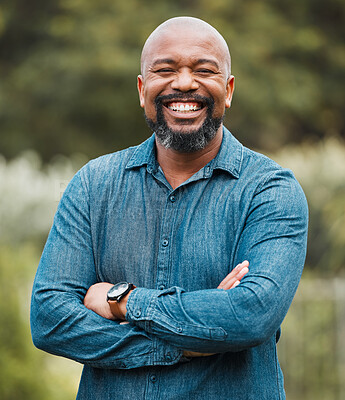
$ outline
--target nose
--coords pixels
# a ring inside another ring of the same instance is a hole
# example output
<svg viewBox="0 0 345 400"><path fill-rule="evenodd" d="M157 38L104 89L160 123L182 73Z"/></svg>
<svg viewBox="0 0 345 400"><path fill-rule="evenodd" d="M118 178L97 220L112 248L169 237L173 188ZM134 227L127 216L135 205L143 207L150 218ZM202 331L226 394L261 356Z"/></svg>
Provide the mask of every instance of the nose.
<svg viewBox="0 0 345 400"><path fill-rule="evenodd" d="M172 83L171 84L172 89L177 90L184 92L188 92L189 91L198 89L199 85L198 84L194 79L193 72L186 68L178 72L175 77Z"/></svg>

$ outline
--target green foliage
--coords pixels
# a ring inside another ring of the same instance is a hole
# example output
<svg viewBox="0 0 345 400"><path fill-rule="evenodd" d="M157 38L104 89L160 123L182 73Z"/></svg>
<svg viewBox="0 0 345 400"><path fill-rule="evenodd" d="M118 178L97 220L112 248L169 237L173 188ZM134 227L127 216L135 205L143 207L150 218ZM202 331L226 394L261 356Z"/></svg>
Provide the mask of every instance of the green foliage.
<svg viewBox="0 0 345 400"><path fill-rule="evenodd" d="M345 142L336 138L330 138L312 146L305 144L301 146L290 146L277 153L273 154L272 158L285 167L292 169L303 188L308 199L310 218L308 244L307 267L316 270L319 275L330 276L336 276L343 271L345 264L345 166Z"/></svg>
<svg viewBox="0 0 345 400"><path fill-rule="evenodd" d="M43 167L39 156L33 152L25 152L19 157L7 162L4 158L0 156L0 193L3 193L0 197L0 243L22 243L28 241L42 244L52 223L54 214L62 193L75 172L85 161L85 157L77 155L68 159L62 156L54 158L51 163Z"/></svg>
<svg viewBox="0 0 345 400"><path fill-rule="evenodd" d="M32 344L29 327L29 303L32 281L39 258L39 252L37 248L28 244L20 247L20 250L6 246L0 245L0 355L0 399L5 400L20 400L24 399L31 400L45 399L54 400L63 400L75 398L76 385L75 378L63 373L55 374L51 367L51 358L36 350ZM51 384L54 379L55 385ZM72 370L69 366L67 370Z"/></svg>
<svg viewBox="0 0 345 400"><path fill-rule="evenodd" d="M342 372L345 366L344 353L342 349L344 322L344 298L345 281L337 279L322 280L308 277L302 280L296 296L282 327L282 336L278 346L279 358L284 372L287 397L296 400L332 400L343 399L345 388Z"/></svg>
<svg viewBox="0 0 345 400"><path fill-rule="evenodd" d="M233 72L236 77L236 89L232 109L226 118L226 123L241 141L250 146L273 150L286 143L336 134L344 135L344 90L342 86L345 68L344 23L345 3L338 0L321 1L307 0L301 2L249 0L241 3L231 0L158 2L133 0L123 2L107 0L95 1L75 0L4 0L0 6L0 73L3 78L0 83L0 152L11 158L26 148L36 149L47 161L57 153L70 154L77 151L92 157L140 142L149 134L139 106L136 90L136 76L139 72L139 61L141 48L147 36L162 21L175 15L191 15L203 18L216 26L229 42L233 60Z"/></svg>

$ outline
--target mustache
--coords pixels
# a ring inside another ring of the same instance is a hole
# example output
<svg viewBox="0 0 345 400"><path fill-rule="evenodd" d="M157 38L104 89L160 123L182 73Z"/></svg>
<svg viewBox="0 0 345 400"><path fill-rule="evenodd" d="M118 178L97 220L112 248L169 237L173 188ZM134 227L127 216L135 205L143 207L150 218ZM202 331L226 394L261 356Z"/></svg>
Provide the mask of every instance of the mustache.
<svg viewBox="0 0 345 400"><path fill-rule="evenodd" d="M214 102L213 98L203 96L196 94L190 94L187 92L185 93L180 93L165 95L161 95L156 97L155 100L156 109L162 107L163 103L163 102L167 102L171 100L177 100L194 101L202 103L205 106L212 107L214 103Z"/></svg>

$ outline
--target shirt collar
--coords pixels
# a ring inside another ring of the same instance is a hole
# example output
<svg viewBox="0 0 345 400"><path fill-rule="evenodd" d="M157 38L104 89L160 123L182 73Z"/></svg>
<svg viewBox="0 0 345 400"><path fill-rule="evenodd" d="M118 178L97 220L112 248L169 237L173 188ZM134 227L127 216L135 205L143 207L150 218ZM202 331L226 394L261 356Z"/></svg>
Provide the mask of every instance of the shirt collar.
<svg viewBox="0 0 345 400"><path fill-rule="evenodd" d="M213 161L215 161L211 167L213 169L221 169L230 173L233 177L238 178L240 174L243 158L243 146L230 132L227 128L223 127L223 138L221 146L219 151L217 155Z"/></svg>
<svg viewBox="0 0 345 400"><path fill-rule="evenodd" d="M148 169L154 170L158 168L158 164L156 160L155 149L155 135L153 134L149 138L138 146L136 148L132 156L129 160L126 166L126 169L130 169L143 166L143 165L147 165Z"/></svg>
<svg viewBox="0 0 345 400"><path fill-rule="evenodd" d="M243 157L243 145L223 126L223 137L220 149L216 157L208 165L209 176L211 175L214 169L220 169L230 173L233 177L238 178L240 173ZM154 134L137 147L126 165L126 169L130 169L147 165L147 169L151 172L157 170L158 166L158 162L156 161L155 148L155 136Z"/></svg>

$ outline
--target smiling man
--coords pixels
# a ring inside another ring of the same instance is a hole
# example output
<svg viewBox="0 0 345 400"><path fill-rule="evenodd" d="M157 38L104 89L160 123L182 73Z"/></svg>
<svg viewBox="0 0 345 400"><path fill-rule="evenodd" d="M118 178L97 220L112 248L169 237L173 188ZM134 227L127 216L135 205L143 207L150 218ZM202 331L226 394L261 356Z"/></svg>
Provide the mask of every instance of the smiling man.
<svg viewBox="0 0 345 400"><path fill-rule="evenodd" d="M66 190L60 203L40 263L33 288L31 322L34 344L44 350L85 364L77 399L208 399L285 399L282 374L277 357L276 347L282 323L298 286L305 259L308 215L305 197L291 171L282 168L271 160L242 146L223 125L224 112L231 104L234 87L229 50L223 37L207 23L196 18L180 17L167 20L151 34L143 48L138 86L140 102L153 135L140 145L93 160L77 173Z"/></svg>
<svg viewBox="0 0 345 400"><path fill-rule="evenodd" d="M234 78L230 73L230 56L228 48L224 40L215 29L198 20L193 20L188 26L185 18L171 20L161 26L151 34L143 49L141 66L142 75L138 77L138 85L141 106L145 108L145 116L149 125L155 133L159 144L166 148L170 148L179 152L190 152L202 150L213 140L217 133L221 138L221 128L225 107L229 108L234 87ZM198 35L194 34L197 29Z"/></svg>

